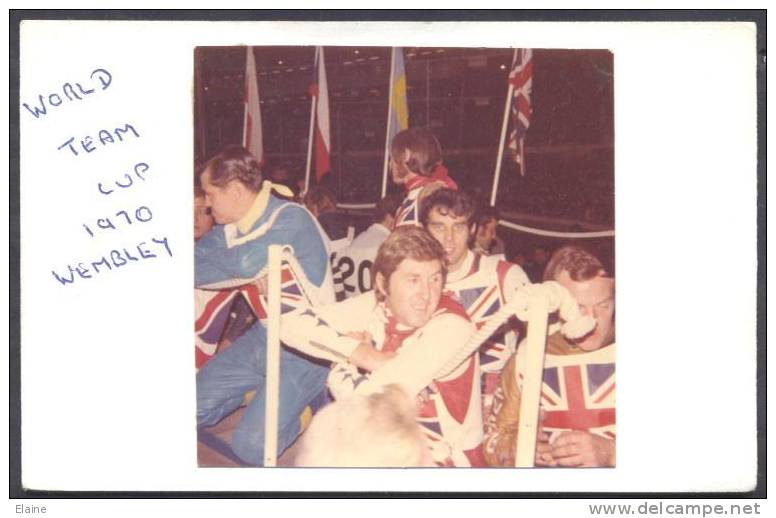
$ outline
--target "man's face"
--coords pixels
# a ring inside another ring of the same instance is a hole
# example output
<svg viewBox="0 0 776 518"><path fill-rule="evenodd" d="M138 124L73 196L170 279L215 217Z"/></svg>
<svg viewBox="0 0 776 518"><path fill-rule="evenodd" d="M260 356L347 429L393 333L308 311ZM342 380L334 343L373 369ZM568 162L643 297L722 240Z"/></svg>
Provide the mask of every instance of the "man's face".
<svg viewBox="0 0 776 518"><path fill-rule="evenodd" d="M433 207L429 212L426 228L442 245L446 253L448 264L448 270L452 272L457 270L461 265L465 259L468 248L468 244L472 229L467 223L467 218L463 216L456 216L444 209L440 212L439 207Z"/></svg>
<svg viewBox="0 0 776 518"><path fill-rule="evenodd" d="M239 182L236 180L232 180L222 187L216 186L210 183L211 175L210 169L208 168L202 173L201 180L202 187L205 194L205 205L210 208L212 216L216 223L221 224L227 224L236 222L244 215L240 213L242 205L238 203L240 196Z"/></svg>
<svg viewBox="0 0 776 518"><path fill-rule="evenodd" d="M404 150L404 152L395 155L392 153L390 157L389 163L392 181L396 184L399 185L406 183L410 176L410 172L405 163L409 158L410 154L408 150Z"/></svg>
<svg viewBox="0 0 776 518"><path fill-rule="evenodd" d="M444 283L442 265L439 260L419 261L407 258L402 261L390 277L387 288L385 284L385 279L378 273L376 280L378 289L382 290L386 295L386 304L399 323L409 327L418 328L424 325L428 322L438 306Z"/></svg>
<svg viewBox="0 0 776 518"><path fill-rule="evenodd" d="M476 238L478 246L483 249L488 249L496 236L497 220L492 219L487 221L478 228Z"/></svg>
<svg viewBox="0 0 776 518"><path fill-rule="evenodd" d="M555 279L566 288L577 301L582 314L591 316L596 322L596 328L582 339L574 342L582 351L593 351L613 342L615 338L615 323L614 319L615 309L614 279L608 277L598 276L585 281L573 281L565 269Z"/></svg>
<svg viewBox="0 0 776 518"><path fill-rule="evenodd" d="M214 226L214 221L209 208L206 206L205 197L199 196L194 198L194 234L195 240L197 240Z"/></svg>
<svg viewBox="0 0 776 518"><path fill-rule="evenodd" d="M392 181L396 184L403 184L403 178L405 175L400 164L396 160L393 155L390 157L389 164Z"/></svg>

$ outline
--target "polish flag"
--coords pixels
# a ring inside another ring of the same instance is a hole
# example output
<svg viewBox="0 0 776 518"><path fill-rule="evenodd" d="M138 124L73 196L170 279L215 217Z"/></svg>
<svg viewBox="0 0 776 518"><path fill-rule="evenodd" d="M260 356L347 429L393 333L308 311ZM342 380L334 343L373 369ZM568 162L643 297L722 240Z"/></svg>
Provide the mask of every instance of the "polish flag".
<svg viewBox="0 0 776 518"><path fill-rule="evenodd" d="M247 47L245 82L244 95L244 121L243 146L257 159L260 164L263 163L263 155L262 122L256 69L253 51L253 47Z"/></svg>
<svg viewBox="0 0 776 518"><path fill-rule="evenodd" d="M316 47L316 55L315 59L316 67L316 76L315 81L310 88L310 93L314 96L316 100L314 139L315 149L315 174L318 181L330 170L330 132L329 99L323 47Z"/></svg>

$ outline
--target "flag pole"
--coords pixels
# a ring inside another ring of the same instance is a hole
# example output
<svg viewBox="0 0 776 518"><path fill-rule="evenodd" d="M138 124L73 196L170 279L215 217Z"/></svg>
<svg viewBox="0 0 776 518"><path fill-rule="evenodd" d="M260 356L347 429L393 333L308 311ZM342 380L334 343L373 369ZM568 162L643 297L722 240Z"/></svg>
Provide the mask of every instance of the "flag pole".
<svg viewBox="0 0 776 518"><path fill-rule="evenodd" d="M308 143L307 158L304 189L304 194L309 190L309 184L311 165L312 147L314 130L315 114L315 110L317 98L317 92L312 96L310 114L310 122L308 134ZM316 47L314 63L317 67L319 47ZM316 85L318 80L316 72Z"/></svg>
<svg viewBox="0 0 776 518"><path fill-rule="evenodd" d="M195 119L196 131L199 147L200 154L196 158L200 158L209 156L207 149L206 127L205 106L206 101L203 86L202 70L203 62L202 54L199 48L195 48L195 90L196 114Z"/></svg>
<svg viewBox="0 0 776 518"><path fill-rule="evenodd" d="M314 128L315 108L317 96L314 95L312 98L310 116L310 123L308 135L308 143L307 158L305 178L304 191L306 193L309 187L310 172L311 168L311 163L312 147Z"/></svg>
<svg viewBox="0 0 776 518"><path fill-rule="evenodd" d="M381 198L386 196L387 188L387 181L389 161L390 143L390 131L392 114L393 102L394 79L395 67L395 57L396 47L392 47L390 72L389 81L389 91L388 96L389 100L387 121L386 128L386 136L384 158L384 163L382 179Z"/></svg>
<svg viewBox="0 0 776 518"><path fill-rule="evenodd" d="M246 68L244 89L245 87L244 96L244 110L243 133L243 147L247 150L249 150L248 119L249 121L249 101L248 97L249 95L248 84L249 78L248 69L248 61L251 57L252 50L252 46L246 46Z"/></svg>
<svg viewBox="0 0 776 518"><path fill-rule="evenodd" d="M499 181L506 135L510 111L511 100L515 86L510 82L509 82L501 131L497 156L497 160L495 168L490 205L495 206L496 197ZM513 67L517 56L518 49L514 48L512 65Z"/></svg>

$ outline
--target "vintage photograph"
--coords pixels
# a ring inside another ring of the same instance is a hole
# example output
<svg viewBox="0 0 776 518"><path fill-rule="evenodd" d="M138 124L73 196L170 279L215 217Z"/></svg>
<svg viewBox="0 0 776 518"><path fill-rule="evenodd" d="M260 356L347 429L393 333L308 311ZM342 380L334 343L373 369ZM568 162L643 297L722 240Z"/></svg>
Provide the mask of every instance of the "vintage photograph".
<svg viewBox="0 0 776 518"><path fill-rule="evenodd" d="M614 56L608 49L257 46L201 47L194 49L194 288L197 457L199 467L614 467L616 463L615 363Z"/></svg>

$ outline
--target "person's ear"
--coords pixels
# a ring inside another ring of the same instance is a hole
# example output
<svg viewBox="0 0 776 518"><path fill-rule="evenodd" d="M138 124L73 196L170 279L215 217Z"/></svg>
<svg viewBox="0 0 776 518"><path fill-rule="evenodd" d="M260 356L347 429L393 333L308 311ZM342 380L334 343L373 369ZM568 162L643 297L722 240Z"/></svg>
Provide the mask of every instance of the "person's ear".
<svg viewBox="0 0 776 518"><path fill-rule="evenodd" d="M411 158L411 151L408 149L404 149L403 158L403 164L407 165Z"/></svg>
<svg viewBox="0 0 776 518"><path fill-rule="evenodd" d="M375 275L375 289L376 293L380 294L387 297L387 292L385 284L385 278L379 271Z"/></svg>
<svg viewBox="0 0 776 518"><path fill-rule="evenodd" d="M227 194L233 195L237 195L242 194L242 191L244 188L243 184L239 181L235 180L231 180L225 185L223 189Z"/></svg>

